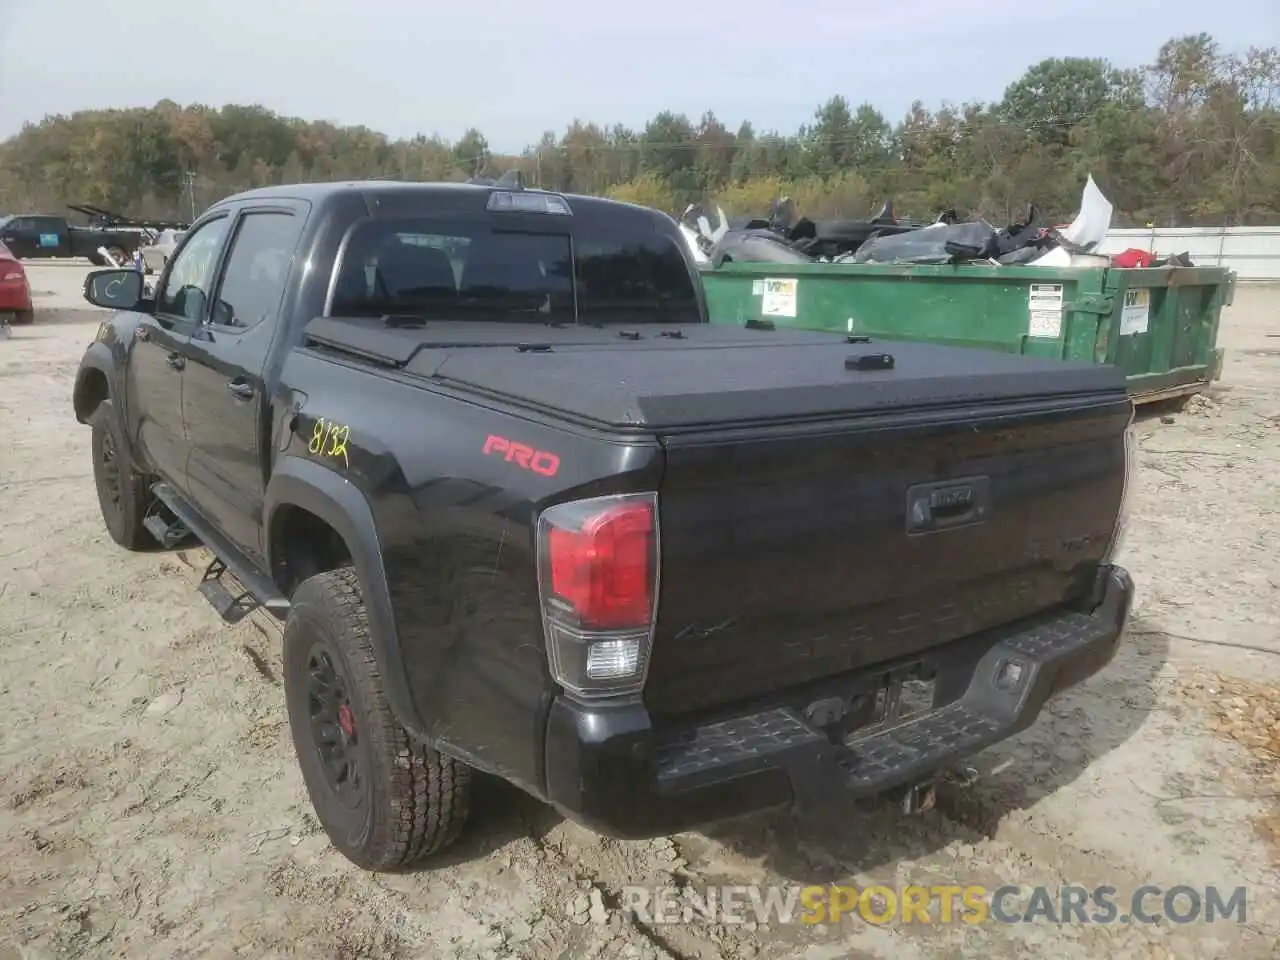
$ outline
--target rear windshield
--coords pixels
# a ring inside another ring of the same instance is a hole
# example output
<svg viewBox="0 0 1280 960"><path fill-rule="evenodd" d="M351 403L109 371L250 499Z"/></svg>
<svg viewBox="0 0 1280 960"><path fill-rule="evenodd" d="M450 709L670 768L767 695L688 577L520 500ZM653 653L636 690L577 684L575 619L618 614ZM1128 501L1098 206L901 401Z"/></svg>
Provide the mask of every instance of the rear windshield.
<svg viewBox="0 0 1280 960"><path fill-rule="evenodd" d="M573 235L500 229L483 220L437 220L417 218L396 220L366 220L357 225L348 241L334 289L330 315L338 316L422 315L444 319L582 323L697 322L700 316L695 287L682 251L670 237L634 227L612 228L573 223Z"/></svg>

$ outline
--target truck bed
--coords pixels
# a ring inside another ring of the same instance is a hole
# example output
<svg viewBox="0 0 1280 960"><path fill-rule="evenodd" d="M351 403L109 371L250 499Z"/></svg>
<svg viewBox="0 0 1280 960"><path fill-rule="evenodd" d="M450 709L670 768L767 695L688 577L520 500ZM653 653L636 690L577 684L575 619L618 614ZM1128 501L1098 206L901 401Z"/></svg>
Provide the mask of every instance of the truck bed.
<svg viewBox="0 0 1280 960"><path fill-rule="evenodd" d="M320 348L341 350L424 378L600 426L656 433L794 419L822 418L1042 399L1058 402L1124 393L1124 375L1110 367L900 341L848 342L842 335L789 329L767 330L704 324L623 329L579 327L552 328L528 324L432 323L420 329L389 328L377 321L320 318L307 325L307 338ZM846 360L885 352L894 358L889 370L848 370Z"/></svg>

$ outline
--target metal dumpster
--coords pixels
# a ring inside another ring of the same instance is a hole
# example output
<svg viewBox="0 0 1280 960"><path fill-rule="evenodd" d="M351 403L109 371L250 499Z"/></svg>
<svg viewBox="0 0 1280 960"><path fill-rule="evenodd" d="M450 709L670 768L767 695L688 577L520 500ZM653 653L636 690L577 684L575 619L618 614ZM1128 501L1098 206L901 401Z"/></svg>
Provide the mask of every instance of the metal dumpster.
<svg viewBox="0 0 1280 960"><path fill-rule="evenodd" d="M701 271L711 322L740 324L761 317L782 325L1115 364L1126 372L1132 396L1140 402L1192 395L1220 377L1223 356L1216 342L1222 307L1232 302L1236 275L1223 268L1004 267L895 264L782 264L733 262Z"/></svg>

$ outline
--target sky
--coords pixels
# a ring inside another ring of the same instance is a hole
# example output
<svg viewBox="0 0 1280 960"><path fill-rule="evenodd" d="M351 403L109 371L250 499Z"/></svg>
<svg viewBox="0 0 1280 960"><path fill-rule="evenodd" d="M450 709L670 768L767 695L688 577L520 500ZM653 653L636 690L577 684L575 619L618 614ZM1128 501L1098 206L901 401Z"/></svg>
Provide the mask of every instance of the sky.
<svg viewBox="0 0 1280 960"><path fill-rule="evenodd" d="M895 123L917 98L933 109L945 101L994 100L1032 64L1047 57L1094 56L1124 67L1148 64L1168 37L1207 30L1227 51L1280 44L1280 0L1034 0L958 3L953 0L902 0L882 4L834 0L646 0L640 3L489 1L443 5L429 0L124 0L0 0L0 139L47 115L89 108L149 106L164 98L185 104L258 103L285 115L370 127L394 137L437 134L454 141L471 125L480 128L494 150L517 152L549 129L561 133L575 119L639 127L665 108L697 118L708 108L732 129L749 118L759 130L796 131L828 97L840 93L855 104L870 101Z"/></svg>

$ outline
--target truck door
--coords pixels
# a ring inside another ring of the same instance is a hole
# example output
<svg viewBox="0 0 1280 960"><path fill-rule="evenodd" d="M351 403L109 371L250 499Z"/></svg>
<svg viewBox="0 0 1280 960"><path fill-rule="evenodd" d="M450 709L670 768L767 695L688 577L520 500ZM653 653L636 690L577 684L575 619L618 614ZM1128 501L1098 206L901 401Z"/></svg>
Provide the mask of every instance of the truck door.
<svg viewBox="0 0 1280 960"><path fill-rule="evenodd" d="M69 227L67 221L61 217L31 217L32 232L37 250L37 255L43 257L72 257Z"/></svg>
<svg viewBox="0 0 1280 960"><path fill-rule="evenodd" d="M262 559L262 515L272 430L272 402L264 376L292 260L304 224L306 204L274 203L268 207L243 209L237 218L208 318L195 332L187 348L188 361L183 382L183 416L190 449L187 471L193 503L215 526L249 557Z"/></svg>
<svg viewBox="0 0 1280 960"><path fill-rule="evenodd" d="M126 389L126 415L131 438L158 475L185 494L188 490L186 468L188 449L182 418L183 373L187 363L186 350L191 336L206 314L217 263L229 229L230 217L226 213L194 228L158 286L155 314L142 317L135 329L135 340L131 346Z"/></svg>

